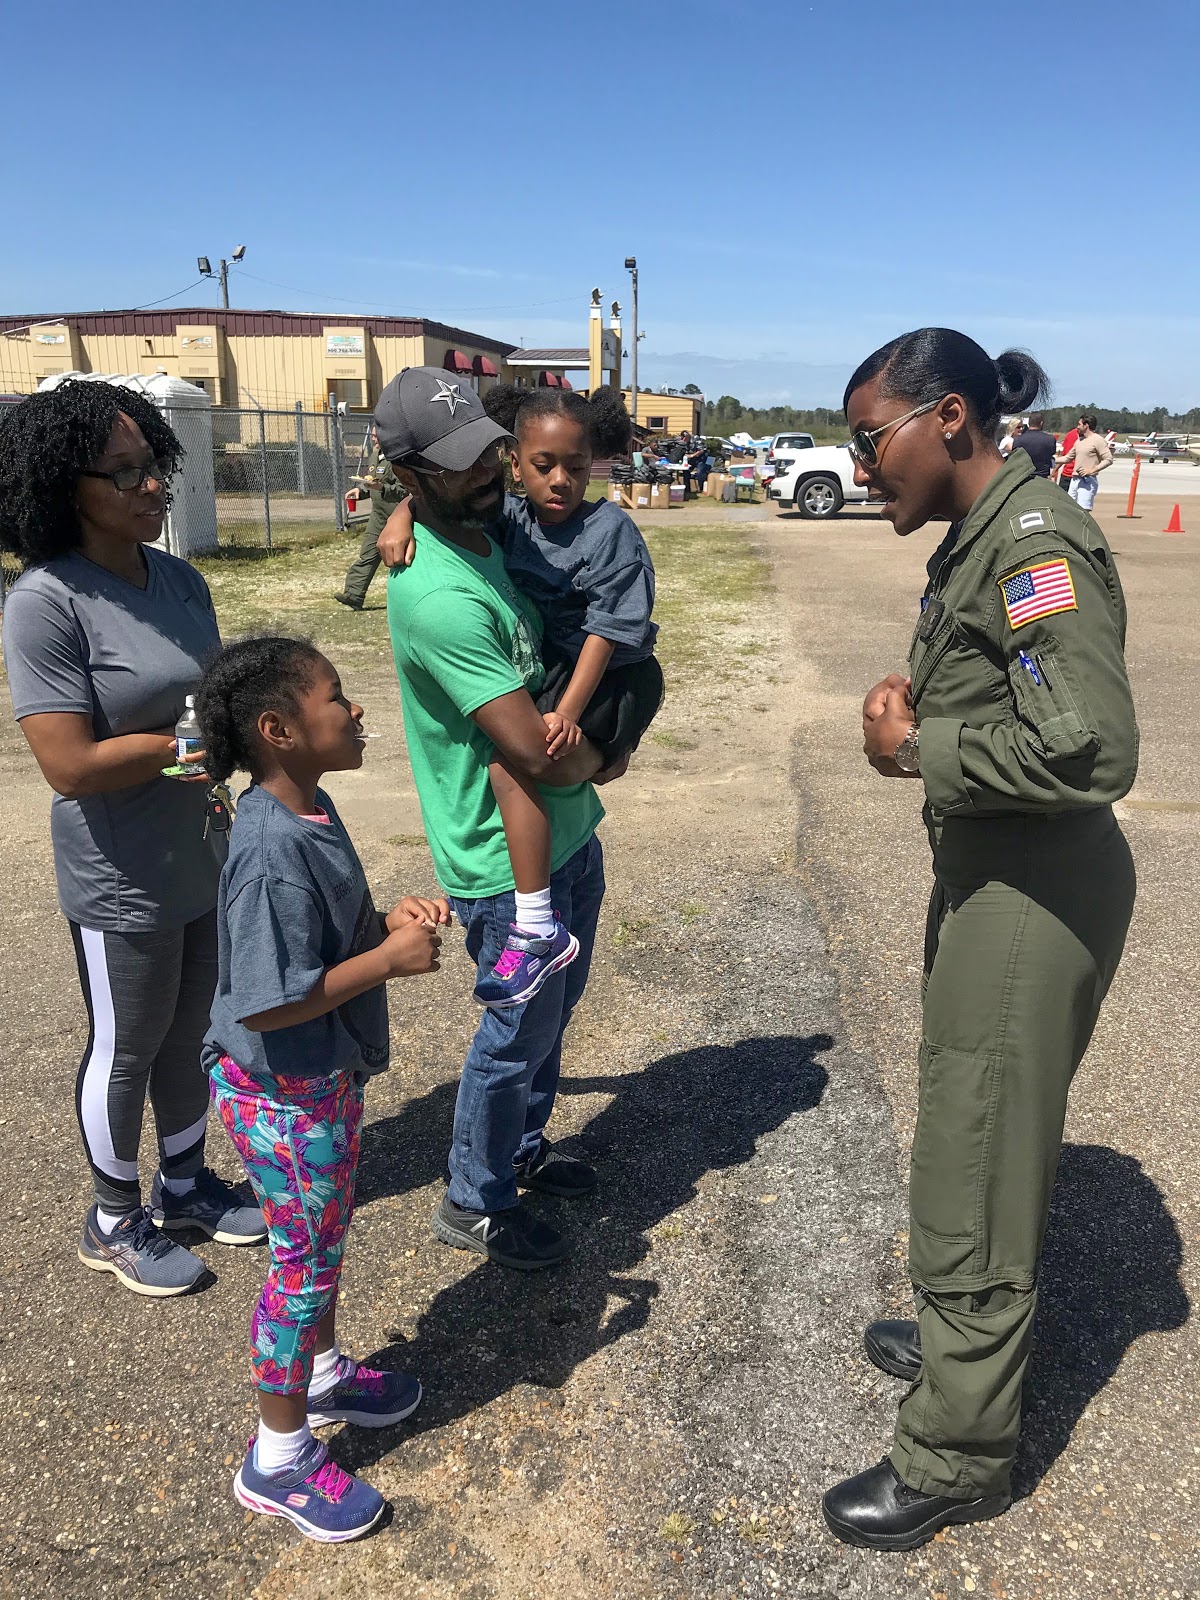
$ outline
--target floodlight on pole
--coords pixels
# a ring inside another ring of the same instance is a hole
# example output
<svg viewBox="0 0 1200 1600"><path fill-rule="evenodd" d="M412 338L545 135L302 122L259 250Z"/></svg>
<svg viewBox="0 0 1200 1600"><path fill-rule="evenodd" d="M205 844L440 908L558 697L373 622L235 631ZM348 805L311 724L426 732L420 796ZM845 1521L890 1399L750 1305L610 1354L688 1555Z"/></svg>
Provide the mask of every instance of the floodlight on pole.
<svg viewBox="0 0 1200 1600"><path fill-rule="evenodd" d="M228 273L230 262L236 263L242 261L246 252L246 245L240 244L233 251L229 260L221 258L219 262L219 272L213 272L209 258L203 256L197 257L197 266L202 276L219 277L222 308L229 309L228 282Z"/></svg>

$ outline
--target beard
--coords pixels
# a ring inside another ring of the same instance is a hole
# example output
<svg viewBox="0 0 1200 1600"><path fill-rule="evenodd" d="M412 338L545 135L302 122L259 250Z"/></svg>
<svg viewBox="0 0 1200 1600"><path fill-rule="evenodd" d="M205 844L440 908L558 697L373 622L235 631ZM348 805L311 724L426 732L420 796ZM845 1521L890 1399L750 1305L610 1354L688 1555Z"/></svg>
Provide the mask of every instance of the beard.
<svg viewBox="0 0 1200 1600"><path fill-rule="evenodd" d="M483 529L495 518L503 501L503 474L499 471L490 483L457 496L448 495L432 480L423 481L421 498L438 519L450 524L471 529Z"/></svg>

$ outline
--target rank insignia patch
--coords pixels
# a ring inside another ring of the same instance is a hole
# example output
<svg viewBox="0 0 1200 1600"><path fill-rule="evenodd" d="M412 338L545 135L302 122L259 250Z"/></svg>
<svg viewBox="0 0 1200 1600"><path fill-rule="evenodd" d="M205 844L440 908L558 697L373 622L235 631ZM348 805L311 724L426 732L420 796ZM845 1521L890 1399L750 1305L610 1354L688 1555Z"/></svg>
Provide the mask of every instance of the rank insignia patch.
<svg viewBox="0 0 1200 1600"><path fill-rule="evenodd" d="M1067 561L1061 558L1031 566L1000 580L999 586L1004 600L1010 628L1014 630L1034 620L1060 612L1079 609Z"/></svg>

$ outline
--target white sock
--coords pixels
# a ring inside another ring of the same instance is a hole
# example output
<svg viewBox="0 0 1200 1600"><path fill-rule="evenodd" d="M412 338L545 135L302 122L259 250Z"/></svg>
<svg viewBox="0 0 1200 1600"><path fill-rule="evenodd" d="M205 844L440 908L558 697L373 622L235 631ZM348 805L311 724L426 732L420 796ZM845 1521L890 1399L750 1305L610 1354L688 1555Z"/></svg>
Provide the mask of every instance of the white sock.
<svg viewBox="0 0 1200 1600"><path fill-rule="evenodd" d="M106 1236L111 1235L120 1224L125 1220L129 1213L113 1213L105 1211L97 1205L96 1210L97 1223L100 1229Z"/></svg>
<svg viewBox="0 0 1200 1600"><path fill-rule="evenodd" d="M547 887L530 894L517 891L515 895L515 921L520 928L541 938L553 937L556 925L551 902L551 889Z"/></svg>
<svg viewBox="0 0 1200 1600"><path fill-rule="evenodd" d="M341 1351L336 1340L328 1351L318 1352L315 1356L309 1387L309 1400L323 1396L336 1386L340 1373Z"/></svg>
<svg viewBox="0 0 1200 1600"><path fill-rule="evenodd" d="M312 1438L307 1422L294 1432L277 1432L260 1420L256 1442L255 1459L259 1471L270 1476L282 1474L298 1464Z"/></svg>
<svg viewBox="0 0 1200 1600"><path fill-rule="evenodd" d="M174 1179L168 1177L160 1170L160 1179L162 1187L174 1196L180 1196L190 1193L196 1186L196 1179L194 1175L186 1178Z"/></svg>

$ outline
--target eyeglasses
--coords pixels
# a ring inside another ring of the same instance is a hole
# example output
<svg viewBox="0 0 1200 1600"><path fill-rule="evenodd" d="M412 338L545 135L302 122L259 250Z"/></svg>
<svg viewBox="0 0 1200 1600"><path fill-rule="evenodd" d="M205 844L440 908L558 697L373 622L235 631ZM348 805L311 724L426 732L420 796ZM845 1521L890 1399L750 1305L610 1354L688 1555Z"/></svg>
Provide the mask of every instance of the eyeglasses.
<svg viewBox="0 0 1200 1600"><path fill-rule="evenodd" d="M110 481L118 491L128 492L140 489L147 480L152 478L165 486L171 474L171 463L165 459L160 458L139 466L121 467L110 473L91 469L79 469L79 475Z"/></svg>
<svg viewBox="0 0 1200 1600"><path fill-rule="evenodd" d="M885 433L900 426L940 405L946 397L942 397L919 406L874 430L857 429L852 435L848 447L852 456L863 466L871 467L879 465L882 453L877 450L876 440Z"/></svg>
<svg viewBox="0 0 1200 1600"><path fill-rule="evenodd" d="M507 445L498 443L485 449L472 465L455 473L452 469L438 468L412 460L402 461L401 465L421 475L443 477L449 472L453 475L464 476L474 471L481 466L491 468L502 462L507 452Z"/></svg>

